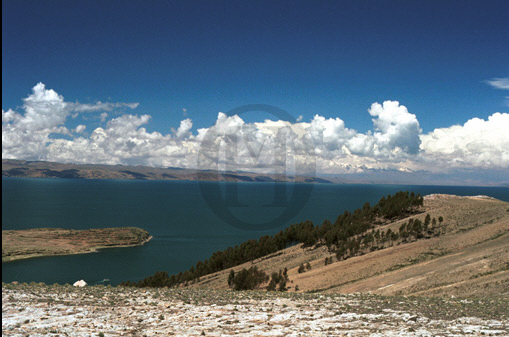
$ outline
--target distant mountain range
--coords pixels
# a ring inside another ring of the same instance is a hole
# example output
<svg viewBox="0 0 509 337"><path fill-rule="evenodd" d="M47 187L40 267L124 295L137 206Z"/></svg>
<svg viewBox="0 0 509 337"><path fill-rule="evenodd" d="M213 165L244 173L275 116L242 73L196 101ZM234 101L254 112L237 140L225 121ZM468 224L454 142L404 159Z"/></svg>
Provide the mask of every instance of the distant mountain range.
<svg viewBox="0 0 509 337"><path fill-rule="evenodd" d="M261 174L250 172L238 172L207 170L199 170L178 168L174 167L162 168L158 168L142 166L108 165L86 164L65 164L52 162L38 161L30 161L6 159L2 159L2 176L7 177L55 178L94 179L127 179L150 180L177 180L200 181L226 181L249 182L291 182L314 183L341 183L342 181L311 176L290 176L271 174Z"/></svg>

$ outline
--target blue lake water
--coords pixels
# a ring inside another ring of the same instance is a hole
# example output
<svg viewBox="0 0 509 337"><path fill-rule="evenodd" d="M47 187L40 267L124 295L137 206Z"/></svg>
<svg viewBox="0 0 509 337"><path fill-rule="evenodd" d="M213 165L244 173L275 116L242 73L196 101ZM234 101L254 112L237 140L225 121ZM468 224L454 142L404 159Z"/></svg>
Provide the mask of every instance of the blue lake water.
<svg viewBox="0 0 509 337"><path fill-rule="evenodd" d="M11 262L2 264L2 282L17 281L23 282L70 283L82 279L92 284L103 279L110 279L113 285L126 280L139 280L158 271L167 271L171 274L187 269L196 262L209 257L211 253L266 234L273 234L293 223L310 220L319 225L325 219L333 220L345 210L353 210L360 207L367 201L374 205L383 195L392 194L400 190L407 190L422 194L443 193L462 195L487 195L509 202L509 188L493 187L421 186L393 185L290 184L264 183L227 183L171 181L104 180L14 178L2 177L2 229L14 229L52 227L79 229L109 227L134 226L146 229L154 238L146 244L138 247L104 249L97 253L31 259Z"/></svg>

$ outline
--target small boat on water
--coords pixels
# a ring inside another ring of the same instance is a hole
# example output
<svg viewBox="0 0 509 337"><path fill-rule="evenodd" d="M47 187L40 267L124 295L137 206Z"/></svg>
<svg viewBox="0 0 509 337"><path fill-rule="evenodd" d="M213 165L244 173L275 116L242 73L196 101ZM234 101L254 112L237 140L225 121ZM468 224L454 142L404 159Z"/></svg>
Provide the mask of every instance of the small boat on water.
<svg viewBox="0 0 509 337"><path fill-rule="evenodd" d="M110 279L105 278L105 279L95 282L96 285L103 284L104 284L104 285L109 283L110 281Z"/></svg>

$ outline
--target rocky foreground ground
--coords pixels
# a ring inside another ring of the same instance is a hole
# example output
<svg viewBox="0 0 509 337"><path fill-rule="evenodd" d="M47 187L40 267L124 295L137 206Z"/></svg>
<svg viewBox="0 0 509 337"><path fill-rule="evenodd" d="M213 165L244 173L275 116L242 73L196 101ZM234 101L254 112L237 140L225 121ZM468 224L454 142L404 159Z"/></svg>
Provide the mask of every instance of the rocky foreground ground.
<svg viewBox="0 0 509 337"><path fill-rule="evenodd" d="M509 336L509 303L508 299L486 298L479 299L443 298L392 297L364 294L281 293L259 291L243 292L191 289L143 289L97 286L78 288L67 285L19 284L2 284L2 336L218 336L480 336Z"/></svg>

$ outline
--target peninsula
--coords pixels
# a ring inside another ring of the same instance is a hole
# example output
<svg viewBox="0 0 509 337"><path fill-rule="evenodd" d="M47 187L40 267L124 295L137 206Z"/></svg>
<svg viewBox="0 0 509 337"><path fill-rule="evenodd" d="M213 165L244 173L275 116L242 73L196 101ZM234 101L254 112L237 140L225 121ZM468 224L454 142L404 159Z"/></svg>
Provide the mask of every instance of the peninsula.
<svg viewBox="0 0 509 337"><path fill-rule="evenodd" d="M56 228L43 228L19 230L2 230L2 262L6 262L35 257L77 254L94 252L102 248L128 247L141 245L147 242L152 238L147 231L140 228L132 227L119 227L115 228L108 228L79 230Z"/></svg>

